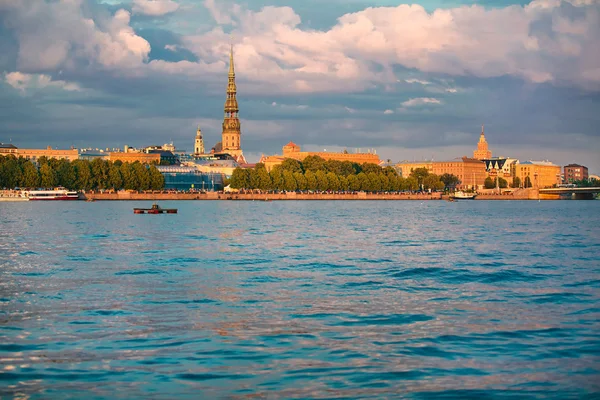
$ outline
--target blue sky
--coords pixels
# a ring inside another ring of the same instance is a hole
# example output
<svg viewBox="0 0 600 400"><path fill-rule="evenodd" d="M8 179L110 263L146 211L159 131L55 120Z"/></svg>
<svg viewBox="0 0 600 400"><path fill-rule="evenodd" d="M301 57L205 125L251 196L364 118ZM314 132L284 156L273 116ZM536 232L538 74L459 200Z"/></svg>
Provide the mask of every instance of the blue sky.
<svg viewBox="0 0 600 400"><path fill-rule="evenodd" d="M448 159L473 153L483 123L492 154L528 160L548 159L559 164L577 162L588 166L592 172L600 173L600 7L600 0L543 0L511 2L495 0L431 0L409 3L387 0L249 0L242 2L224 0L38 1L20 2L0 0L0 119L0 142L11 142L20 147L116 147L161 144L172 140L178 148L191 150L196 128L200 124L209 148L219 140L225 95L229 41L234 41L242 131L242 146L248 159L255 162L261 154L277 154L290 139L309 150L374 149L386 160Z"/></svg>

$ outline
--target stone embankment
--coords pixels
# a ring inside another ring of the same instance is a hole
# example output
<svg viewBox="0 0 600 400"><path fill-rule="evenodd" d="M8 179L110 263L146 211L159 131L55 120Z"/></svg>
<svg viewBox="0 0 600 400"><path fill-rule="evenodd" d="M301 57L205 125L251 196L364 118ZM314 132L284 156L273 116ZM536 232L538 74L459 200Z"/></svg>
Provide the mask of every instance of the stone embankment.
<svg viewBox="0 0 600 400"><path fill-rule="evenodd" d="M283 193L220 193L216 192L196 193L150 193L124 192L102 193L89 193L82 194L82 199L95 200L201 200L251 200L259 201L282 200L422 200L442 200L442 193L422 194L372 194L363 192L350 194L326 193L302 194L293 192Z"/></svg>
<svg viewBox="0 0 600 400"><path fill-rule="evenodd" d="M337 193L297 193L293 192L283 193L224 193L214 192L196 193L174 192L136 192L121 191L117 192L106 192L102 193L90 192L81 195L82 199L95 200L213 200L248 200L252 201L281 200L422 200L447 200L448 196L441 193L421 194L396 193L392 194L375 194L362 192L341 194ZM561 199L559 195L540 194L536 189L530 188L528 189L520 189L502 194L492 193L479 193L475 200L556 200Z"/></svg>

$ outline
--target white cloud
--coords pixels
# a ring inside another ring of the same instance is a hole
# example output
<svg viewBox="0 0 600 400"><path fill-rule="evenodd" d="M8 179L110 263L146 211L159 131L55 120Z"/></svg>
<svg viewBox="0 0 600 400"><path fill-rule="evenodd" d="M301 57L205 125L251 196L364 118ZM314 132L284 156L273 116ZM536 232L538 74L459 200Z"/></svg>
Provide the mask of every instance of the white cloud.
<svg viewBox="0 0 600 400"><path fill-rule="evenodd" d="M5 73L4 78L5 78L5 82L14 88L19 90L24 93L29 89L40 89L50 87L58 88L67 91L79 91L82 89L76 83L68 82L61 80L53 80L49 75L41 74L29 74L16 71L15 72Z"/></svg>
<svg viewBox="0 0 600 400"><path fill-rule="evenodd" d="M178 50L179 46L175 45L168 44L164 46L165 49L171 51L176 52Z"/></svg>
<svg viewBox="0 0 600 400"><path fill-rule="evenodd" d="M390 114L394 114L394 111L390 109L388 109L384 111L384 114L388 115Z"/></svg>
<svg viewBox="0 0 600 400"><path fill-rule="evenodd" d="M404 107L411 107L431 104L432 105L439 105L443 103L438 99L434 98L412 98L402 103L403 108Z"/></svg>
<svg viewBox="0 0 600 400"><path fill-rule="evenodd" d="M423 80L415 79L405 79L404 81L407 83L411 84L416 83L423 85L427 85L431 84L431 82Z"/></svg>
<svg viewBox="0 0 600 400"><path fill-rule="evenodd" d="M15 31L19 42L17 68L22 71L33 72L52 72L62 69L76 69L80 66L114 69L130 69L138 67L146 60L150 51L150 45L146 40L136 34L130 24L130 12L120 9L113 15L101 13L96 15L92 14L95 9L80 1L45 2L38 0L32 0L25 2L0 2L0 15L6 27Z"/></svg>
<svg viewBox="0 0 600 400"><path fill-rule="evenodd" d="M588 90L600 90L600 53L597 39L600 35L600 9L596 0L535 0L527 5L487 9L480 6L465 6L428 12L420 5L400 5L396 7L372 7L339 17L335 26L328 30L302 29L300 16L290 7L265 7L255 12L225 0L205 0L203 4L218 24L231 26L235 42L236 72L245 82L247 92L260 91L308 93L313 92L357 92L395 82L394 66L399 65L424 72L483 77L515 76L534 83L548 82L582 87ZM148 42L132 29L128 11L120 10L113 15L92 14L91 8L78 1L46 2L34 0L25 3L0 0L0 13L6 26L14 31L19 43L18 70L27 72L50 73L58 69L75 70L81 65L113 70L124 74L149 75L185 75L188 79L211 81L227 67L230 36L219 25L211 31L184 36L180 45L194 53L200 62L154 60L147 64L150 47ZM177 6L172 0L161 2L135 0L135 13L145 6L163 10ZM432 88L435 84L426 80L411 78L403 81ZM174 51L176 45L166 45L165 49ZM454 89L439 89L448 93Z"/></svg>
<svg viewBox="0 0 600 400"><path fill-rule="evenodd" d="M132 11L137 14L142 14L152 16L161 16L173 12L177 10L179 6L175 1L169 0L133 0L133 6Z"/></svg>

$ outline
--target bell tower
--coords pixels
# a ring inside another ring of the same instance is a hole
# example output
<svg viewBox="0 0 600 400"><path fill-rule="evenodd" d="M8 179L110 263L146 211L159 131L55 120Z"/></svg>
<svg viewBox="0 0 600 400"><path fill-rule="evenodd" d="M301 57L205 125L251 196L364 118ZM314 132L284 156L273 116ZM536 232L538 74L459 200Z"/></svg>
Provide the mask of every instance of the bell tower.
<svg viewBox="0 0 600 400"><path fill-rule="evenodd" d="M239 119L239 109L236 96L237 94L237 90L235 80L235 76L233 52L233 45L231 45L230 54L230 60L227 90L227 95L224 107L224 120L222 126L222 152L230 154L236 158L242 155L241 146L241 127Z"/></svg>
<svg viewBox="0 0 600 400"><path fill-rule="evenodd" d="M205 151L202 133L200 128L199 125L196 134L194 148L194 154L204 154Z"/></svg>

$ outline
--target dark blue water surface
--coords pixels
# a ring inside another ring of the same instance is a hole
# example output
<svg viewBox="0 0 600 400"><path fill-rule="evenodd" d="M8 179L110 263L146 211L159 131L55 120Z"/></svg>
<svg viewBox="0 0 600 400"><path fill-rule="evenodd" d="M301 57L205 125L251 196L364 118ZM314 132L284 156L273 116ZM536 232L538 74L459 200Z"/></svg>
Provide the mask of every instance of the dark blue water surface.
<svg viewBox="0 0 600 400"><path fill-rule="evenodd" d="M600 394L600 201L518 202L514 201L428 202L197 202L163 202L162 207L179 207L178 215L133 215L132 207L149 206L151 202L104 202L0 203L0 397L46 398L270 398L598 398Z"/></svg>

